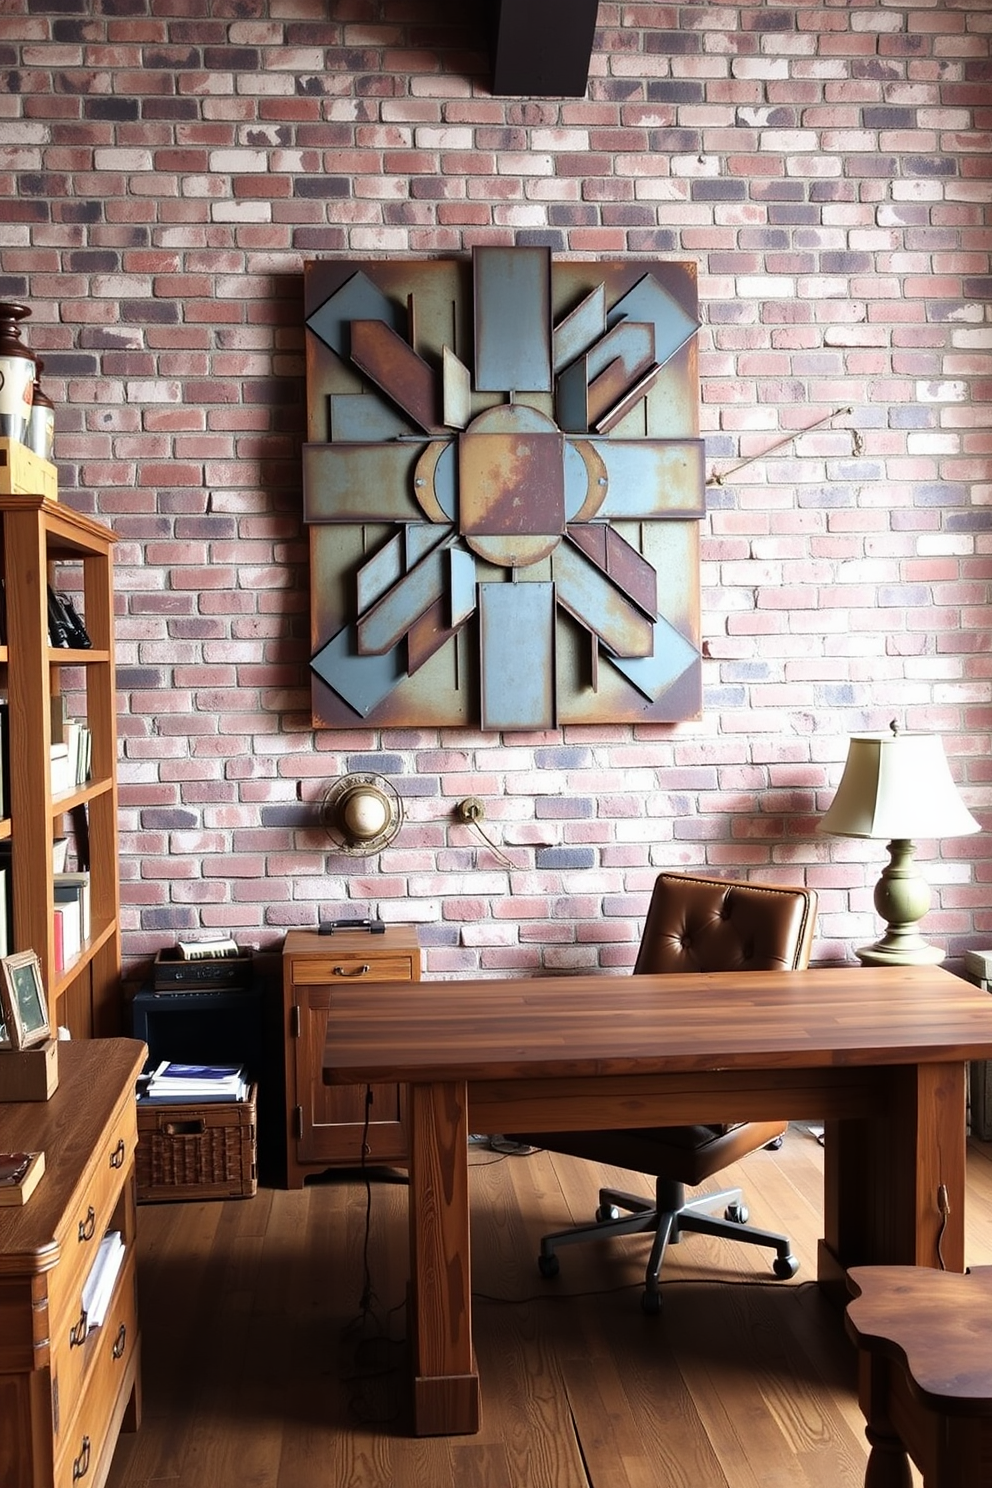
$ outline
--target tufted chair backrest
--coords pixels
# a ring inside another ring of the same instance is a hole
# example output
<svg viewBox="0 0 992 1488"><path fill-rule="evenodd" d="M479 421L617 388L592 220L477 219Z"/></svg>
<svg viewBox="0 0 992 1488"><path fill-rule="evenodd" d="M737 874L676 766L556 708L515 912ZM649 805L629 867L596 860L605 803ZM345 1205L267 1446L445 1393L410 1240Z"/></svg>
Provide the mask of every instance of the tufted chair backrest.
<svg viewBox="0 0 992 1488"><path fill-rule="evenodd" d="M665 871L658 876L646 920L634 972L657 974L693 972L748 971L802 969L808 965L816 918L817 898L815 891L802 887L753 884Z"/></svg>

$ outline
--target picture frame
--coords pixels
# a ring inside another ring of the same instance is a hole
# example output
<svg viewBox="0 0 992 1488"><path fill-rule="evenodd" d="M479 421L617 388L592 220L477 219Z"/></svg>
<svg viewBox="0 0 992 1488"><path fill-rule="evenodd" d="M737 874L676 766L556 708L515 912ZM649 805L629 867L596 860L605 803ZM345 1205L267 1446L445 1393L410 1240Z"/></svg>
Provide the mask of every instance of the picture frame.
<svg viewBox="0 0 992 1488"><path fill-rule="evenodd" d="M40 960L34 951L24 951L0 958L2 977L0 981L0 1008L10 1045L15 1051L33 1047L51 1036L51 1030L47 1002L42 981Z"/></svg>

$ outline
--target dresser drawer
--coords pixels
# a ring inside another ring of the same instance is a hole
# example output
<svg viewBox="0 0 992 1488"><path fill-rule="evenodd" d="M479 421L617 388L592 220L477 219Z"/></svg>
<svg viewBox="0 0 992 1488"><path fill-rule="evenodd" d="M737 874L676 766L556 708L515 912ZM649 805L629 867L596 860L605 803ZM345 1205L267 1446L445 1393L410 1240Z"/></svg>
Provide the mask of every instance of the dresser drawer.
<svg viewBox="0 0 992 1488"><path fill-rule="evenodd" d="M49 1286L49 1313L53 1344L75 1323L81 1308L82 1288L115 1210L128 1174L132 1173L137 1142L136 1107L132 1098L120 1109L88 1166L75 1204L70 1206L59 1229L60 1262L51 1275Z"/></svg>
<svg viewBox="0 0 992 1488"><path fill-rule="evenodd" d="M95 1480L97 1468L109 1430L117 1414L115 1410L123 1385L133 1374L138 1342L135 1257L132 1248L127 1255L104 1326L93 1331L81 1349L59 1351L60 1357L53 1356L53 1415L56 1488L74 1488L74 1484Z"/></svg>
<svg viewBox="0 0 992 1488"><path fill-rule="evenodd" d="M57 1455L73 1429L74 1416L92 1375L100 1371L103 1354L109 1350L114 1362L126 1357L133 1345L137 1327L134 1254L132 1245L126 1251L112 1301L103 1325L87 1334L83 1323L76 1319L72 1327L80 1329L78 1337L65 1327L52 1341L51 1367L52 1373L53 1423Z"/></svg>
<svg viewBox="0 0 992 1488"><path fill-rule="evenodd" d="M405 981L415 979L415 967L410 957L398 955L382 956L345 953L320 959L300 959L294 962L292 976L293 986L310 986L339 981L343 979L358 980L363 978L370 981Z"/></svg>

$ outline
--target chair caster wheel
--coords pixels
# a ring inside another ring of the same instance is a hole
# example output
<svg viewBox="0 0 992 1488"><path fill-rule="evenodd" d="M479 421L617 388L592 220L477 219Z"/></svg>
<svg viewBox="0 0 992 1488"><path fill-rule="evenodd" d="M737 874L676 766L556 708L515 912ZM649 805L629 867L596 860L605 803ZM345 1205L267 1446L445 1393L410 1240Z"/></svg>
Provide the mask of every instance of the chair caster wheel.
<svg viewBox="0 0 992 1488"><path fill-rule="evenodd" d="M641 1296L641 1308L644 1313L651 1316L656 1316L661 1313L662 1301L660 1291L656 1290L645 1290Z"/></svg>
<svg viewBox="0 0 992 1488"><path fill-rule="evenodd" d="M774 1275L780 1280L790 1279L798 1273L799 1263L796 1257L791 1254L786 1256L776 1256L773 1265Z"/></svg>
<svg viewBox="0 0 992 1488"><path fill-rule="evenodd" d="M764 1145L764 1150L776 1151L782 1148L784 1141L784 1137L781 1134Z"/></svg>
<svg viewBox="0 0 992 1488"><path fill-rule="evenodd" d="M599 1205L595 1213L595 1218L598 1223L602 1223L619 1219L620 1217L620 1211L617 1206L610 1204Z"/></svg>
<svg viewBox="0 0 992 1488"><path fill-rule="evenodd" d="M725 1219L730 1222L742 1224L746 1224L749 1220L749 1211L744 1203L736 1202L729 1205L725 1211Z"/></svg>
<svg viewBox="0 0 992 1488"><path fill-rule="evenodd" d="M538 1268L541 1275L546 1278L550 1279L558 1276L560 1269L559 1260L556 1254L545 1255L541 1253L538 1257Z"/></svg>

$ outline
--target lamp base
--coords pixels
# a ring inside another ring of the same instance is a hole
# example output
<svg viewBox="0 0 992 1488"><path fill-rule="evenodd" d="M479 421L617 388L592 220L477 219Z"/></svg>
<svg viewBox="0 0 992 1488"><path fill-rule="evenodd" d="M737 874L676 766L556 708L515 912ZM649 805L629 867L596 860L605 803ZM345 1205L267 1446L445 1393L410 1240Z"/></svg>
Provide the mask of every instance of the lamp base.
<svg viewBox="0 0 992 1488"><path fill-rule="evenodd" d="M930 890L915 864L913 843L908 839L895 839L887 843L890 861L880 876L874 891L874 904L879 916L888 923L885 933L873 944L856 950L855 954L863 964L896 966L933 965L943 961L946 953L942 948L929 944L919 932L918 923L929 910Z"/></svg>
<svg viewBox="0 0 992 1488"><path fill-rule="evenodd" d="M886 945L886 936L873 944L856 949L855 954L863 965L891 966L934 965L941 963L945 959L946 953L945 949L929 944L920 938L917 946Z"/></svg>

